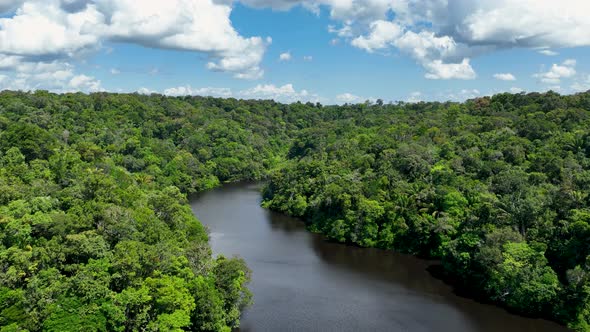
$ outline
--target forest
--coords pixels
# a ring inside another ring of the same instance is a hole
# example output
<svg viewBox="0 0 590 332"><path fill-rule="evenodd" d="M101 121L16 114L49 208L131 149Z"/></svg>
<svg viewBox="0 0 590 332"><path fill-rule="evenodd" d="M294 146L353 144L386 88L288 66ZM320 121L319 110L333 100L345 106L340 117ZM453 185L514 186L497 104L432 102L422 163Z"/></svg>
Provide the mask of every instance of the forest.
<svg viewBox="0 0 590 332"><path fill-rule="evenodd" d="M262 205L302 219L311 231L324 234L330 240L363 247L375 247L440 260L445 276L459 289L477 299L497 304L519 314L555 320L578 331L590 330L590 92L564 96L555 93L501 94L459 102L397 103L370 102L332 106L310 103L283 104L268 100L103 93L0 92L0 331L229 331L239 326L239 315L253 300L247 286L251 273L242 259L211 255L206 228L192 215L187 196L232 181L265 180Z"/></svg>

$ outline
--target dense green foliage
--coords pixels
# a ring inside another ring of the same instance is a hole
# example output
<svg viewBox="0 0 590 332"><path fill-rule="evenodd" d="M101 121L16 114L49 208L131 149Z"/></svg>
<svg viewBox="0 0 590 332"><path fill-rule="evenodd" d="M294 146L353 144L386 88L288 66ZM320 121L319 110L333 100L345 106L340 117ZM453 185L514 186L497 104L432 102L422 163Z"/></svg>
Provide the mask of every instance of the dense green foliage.
<svg viewBox="0 0 590 332"><path fill-rule="evenodd" d="M250 302L250 294L245 286L251 275L241 259L212 258L206 231L194 216L187 202L186 194L215 186L224 181L260 178L277 160L282 132L262 110L271 110L273 104L237 105L235 100L182 99L133 95L85 94L54 95L44 92L28 93L2 92L0 96L0 331L170 331L179 330L228 331L239 324L240 311Z"/></svg>
<svg viewBox="0 0 590 332"><path fill-rule="evenodd" d="M312 230L320 232L332 239L361 246L391 249L441 259L446 273L471 294L506 306L517 312L551 318L581 330L590 329L590 93L562 97L550 92L545 94L503 94L469 101L463 104L422 103L411 105L348 105L325 113L322 122L300 132L288 151L288 162L272 176L264 194L266 206L304 219Z"/></svg>
<svg viewBox="0 0 590 332"><path fill-rule="evenodd" d="M503 94L462 103L370 104L335 106L296 103L288 105L265 101L127 94L52 94L41 91L33 93L0 92L0 321L1 331L95 331L183 330L226 331L238 326L240 312L252 299L246 287L250 272L241 259L212 258L206 231L192 214L185 195L232 181L269 178L263 205L304 219L310 228L338 241L364 246L385 248L441 259L446 272L472 294L504 305L522 313L552 318L579 329L590 330L590 181L590 93L563 97L551 92L543 94Z"/></svg>

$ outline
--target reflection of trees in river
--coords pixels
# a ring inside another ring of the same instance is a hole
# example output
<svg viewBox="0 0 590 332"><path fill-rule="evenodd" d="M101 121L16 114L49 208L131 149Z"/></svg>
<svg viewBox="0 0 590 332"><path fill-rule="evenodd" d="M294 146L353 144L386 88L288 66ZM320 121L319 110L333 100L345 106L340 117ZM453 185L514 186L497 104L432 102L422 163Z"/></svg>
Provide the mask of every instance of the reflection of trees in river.
<svg viewBox="0 0 590 332"><path fill-rule="evenodd" d="M281 231L287 233L295 233L303 231L306 231L303 221L272 211L266 209L267 215L267 219L270 225L274 231Z"/></svg>

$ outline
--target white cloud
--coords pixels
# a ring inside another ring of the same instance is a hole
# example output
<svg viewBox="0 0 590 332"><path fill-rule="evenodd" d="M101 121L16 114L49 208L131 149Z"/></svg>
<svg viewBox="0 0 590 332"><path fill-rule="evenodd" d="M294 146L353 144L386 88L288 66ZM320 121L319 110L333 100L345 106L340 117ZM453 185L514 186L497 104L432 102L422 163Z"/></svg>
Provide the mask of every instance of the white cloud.
<svg viewBox="0 0 590 332"><path fill-rule="evenodd" d="M303 60L305 61L309 61L308 62L313 60L313 57L310 55L306 56L303 56Z"/></svg>
<svg viewBox="0 0 590 332"><path fill-rule="evenodd" d="M183 96L188 95L192 96L197 95L203 96L224 97L231 97L232 93L231 89L227 88L217 88L213 87L197 88L193 88L189 85L185 86L182 86L165 89L163 93L164 95L175 96Z"/></svg>
<svg viewBox="0 0 590 332"><path fill-rule="evenodd" d="M380 19L384 19L394 3L400 1L376 0L319 0L320 3L330 6L330 16L334 19L343 22L348 22L349 24L353 22L371 22Z"/></svg>
<svg viewBox="0 0 590 332"><path fill-rule="evenodd" d="M290 61L292 57L290 53L291 52L284 52L279 55L279 60L282 61Z"/></svg>
<svg viewBox="0 0 590 332"><path fill-rule="evenodd" d="M505 81L515 81L516 79L514 75L510 73L497 73L492 76L495 78L495 79Z"/></svg>
<svg viewBox="0 0 590 332"><path fill-rule="evenodd" d="M149 95L153 93L157 93L158 92L145 87L141 87L141 88L137 90L137 93L145 95Z"/></svg>
<svg viewBox="0 0 590 332"><path fill-rule="evenodd" d="M343 23L340 28L332 27L330 31L350 41L352 45L370 52L392 47L410 55L427 70L438 67L442 64L457 65L467 69L463 62L475 56L509 48L532 48L547 56L556 54L551 48L590 46L590 22L587 18L587 14L590 10L590 2L586 0L570 0L563 2L551 0L482 0L478 1L456 0L398 0L326 0L320 2L331 7L331 17ZM427 77L443 77L432 71L427 73ZM476 75L459 75L463 77L473 77Z"/></svg>
<svg viewBox="0 0 590 332"><path fill-rule="evenodd" d="M45 1L25 1L13 17L0 19L0 49L3 54L31 57L72 57L82 52L91 50L100 44L101 37L96 32L102 30L103 14L96 10L95 6L87 6L79 12L69 13L60 6L60 1L53 0Z"/></svg>
<svg viewBox="0 0 590 332"><path fill-rule="evenodd" d="M459 79L468 80L473 79L477 76L470 64L469 59L465 59L460 63L444 63L440 60L435 60L430 63L425 64L425 67L429 72L424 76L428 79Z"/></svg>
<svg viewBox="0 0 590 332"><path fill-rule="evenodd" d="M196 0L192 1L178 0L164 1L154 0L146 0L139 2L135 0L95 0L100 8L109 15L110 21L105 28L110 39L140 44L149 47L166 48L208 53L212 60L207 65L208 69L231 72L238 78L259 78L262 74L259 65L269 40L265 41L259 37L244 38L238 34L232 26L230 19L231 9L230 5L217 3L212 0Z"/></svg>
<svg viewBox="0 0 590 332"><path fill-rule="evenodd" d="M287 10L300 5L317 14L320 7L328 9L334 24L327 28L335 36L329 43L335 45L342 41L369 52L394 49L409 55L426 70L425 77L433 79L472 79L477 76L469 61L474 57L507 48L529 48L545 55L555 55L554 49L567 47L590 46L590 21L586 18L590 9L590 2L586 0L555 1L551 0L482 0L476 1L454 0L237 0L247 6L280 10ZM37 61L47 63L58 60L64 63L75 61L100 48L107 42L126 42L153 48L182 50L204 54L208 59L206 66L211 70L231 73L236 78L257 79L263 76L261 62L271 39L257 36L243 36L232 26L231 17L234 1L228 0L85 0L0 0L0 13L5 13L0 20L0 54L5 57L15 57L22 63ZM538 75L539 79L548 84L554 84L566 77L559 67ZM564 64L555 66L573 68Z"/></svg>
<svg viewBox="0 0 590 332"><path fill-rule="evenodd" d="M439 37L432 32L426 31L422 31L418 33L411 31L406 31L396 23L382 20L374 21L370 26L370 33L366 36L360 36L352 40L351 44L356 47L363 49L369 52L394 46L403 52L410 55L428 71L425 77L431 79L472 79L476 77L475 72L469 63L469 58L454 59L460 54L460 49L453 39L447 36ZM452 60L450 63L443 58Z"/></svg>
<svg viewBox="0 0 590 332"><path fill-rule="evenodd" d="M511 87L510 90L510 92L515 94L518 93L524 92L525 91L521 88L517 87Z"/></svg>
<svg viewBox="0 0 590 332"><path fill-rule="evenodd" d="M340 28L333 25L328 30L342 37L350 37L362 35L374 22L394 17L392 21L407 29L416 31L427 25L437 36L447 36L458 42L469 46L484 45L492 46L491 50L500 48L519 47L542 49L590 45L590 22L587 18L587 14L590 10L590 3L586 0L568 0L564 1L544 0L480 0L476 1L462 0L241 0L242 3L259 8L266 7L283 10L299 5L315 10L322 5L328 8L332 19L340 23Z"/></svg>
<svg viewBox="0 0 590 332"><path fill-rule="evenodd" d="M429 31L422 31L418 33L412 31L408 31L395 41L395 46L408 53L418 60L450 59L457 56L459 52L458 45L451 37L445 36L440 37Z"/></svg>
<svg viewBox="0 0 590 332"><path fill-rule="evenodd" d="M328 28L328 32L335 34L340 37L346 38L353 37L353 31L351 26L350 25L344 24L342 27L338 28L333 25L329 25Z"/></svg>
<svg viewBox="0 0 590 332"><path fill-rule="evenodd" d="M564 67L565 66L572 67L576 65L577 61L574 59L568 59L563 62Z"/></svg>
<svg viewBox="0 0 590 332"><path fill-rule="evenodd" d="M86 91L95 92L101 90L101 81L96 80L92 77L81 74L75 76L71 78L69 82L69 86L75 91Z"/></svg>
<svg viewBox="0 0 590 332"><path fill-rule="evenodd" d="M8 56L0 54L0 70L13 70L17 68L21 63L21 57L17 56Z"/></svg>
<svg viewBox="0 0 590 332"><path fill-rule="evenodd" d="M576 73L575 66L577 61L573 59L566 59L561 65L553 64L549 71L539 73L532 76L537 78L543 83L556 85L560 83L562 78L569 78L573 77Z"/></svg>
<svg viewBox="0 0 590 332"><path fill-rule="evenodd" d="M575 82L571 85L571 89L575 92L581 92L590 90L590 75L589 75L584 78Z"/></svg>
<svg viewBox="0 0 590 332"><path fill-rule="evenodd" d="M112 68L111 67L110 72L113 75L117 75L121 73L119 69L115 68Z"/></svg>
<svg viewBox="0 0 590 332"><path fill-rule="evenodd" d="M406 102L411 103L416 103L424 100L421 92L417 91L414 92L413 91L410 95L406 100Z"/></svg>
<svg viewBox="0 0 590 332"><path fill-rule="evenodd" d="M340 103L358 103L363 101L363 98L359 96L349 93L344 93L336 96L336 100Z"/></svg>
<svg viewBox="0 0 590 332"><path fill-rule="evenodd" d="M402 29L397 23L381 20L370 23L370 34L367 36L360 36L352 40L351 44L356 47L363 49L369 52L372 52L376 50L385 48L395 44L395 42L402 34Z"/></svg>
<svg viewBox="0 0 590 332"><path fill-rule="evenodd" d="M197 95L204 96L222 97L225 98L232 97L246 99L272 99L279 102L290 103L298 101L307 102L324 102L325 100L318 95L311 93L305 89L301 90L296 90L292 84L286 84L279 86L272 84L259 84L253 87L235 92L228 88L216 87L194 88L189 85L169 88L164 90L162 94L172 96L184 96L188 95L193 96ZM147 94L157 92L149 89L143 88L137 92Z"/></svg>
<svg viewBox="0 0 590 332"><path fill-rule="evenodd" d="M445 100L457 101L461 102L470 99L476 98L482 96L481 92L477 89L462 89L461 91L445 94L447 95L440 95L440 99Z"/></svg>
<svg viewBox="0 0 590 332"><path fill-rule="evenodd" d="M461 92L463 94L477 95L476 96L481 94L479 90L475 89L462 89Z"/></svg>
<svg viewBox="0 0 590 332"><path fill-rule="evenodd" d="M508 1L483 0L471 5L466 5L461 1L450 1L449 10L453 3L465 15L458 20L451 17L445 22L456 24L454 31L455 35L464 39L469 43L491 43L499 46L516 47L547 48L585 46L590 44L590 34L588 34L590 23L587 19L587 13L590 9L590 2L583 0L571 0L563 2L551 0L530 0Z"/></svg>
<svg viewBox="0 0 590 332"><path fill-rule="evenodd" d="M405 100L405 102L435 101L451 101L462 102L466 100L471 99L477 98L488 95L488 96L493 94L492 92L482 93L479 89L469 88L464 89L452 90L438 90L438 92L431 94L426 94L419 91L412 92ZM501 92L498 91L494 93Z"/></svg>
<svg viewBox="0 0 590 332"><path fill-rule="evenodd" d="M91 92L102 91L101 82L93 77L76 73L74 66L66 62L55 60L48 62L40 62L26 61L22 57L14 56L6 56L0 55L0 70L9 75L0 75L4 77L0 83L0 90L6 89L13 90L34 90L43 89L58 92L69 92L76 91Z"/></svg>
<svg viewBox="0 0 590 332"><path fill-rule="evenodd" d="M306 101L317 102L322 101L322 98L317 95L304 90L297 91L292 84L286 84L282 86L277 86L273 84L261 84L252 88L240 91L238 95L243 98L248 99L271 99L282 102L289 103L299 101L308 102Z"/></svg>
<svg viewBox="0 0 590 332"><path fill-rule="evenodd" d="M0 54L20 56L27 61L61 59L80 57L99 48L104 41L111 41L131 43L153 48L184 50L203 53L209 57L208 68L212 70L228 72L238 78L253 79L261 77L263 73L260 65L267 46L271 41L270 37L266 39L259 37L243 37L232 26L230 16L232 9L230 2L207 0L171 0L166 2L157 0L25 0L12 17L0 18ZM9 8L5 3L0 3L0 9Z"/></svg>
<svg viewBox="0 0 590 332"><path fill-rule="evenodd" d="M301 4L305 5L307 3L312 6L312 1L306 2L308 1L288 0L241 0L240 2L248 6L255 8L271 8L275 10L288 10L297 5ZM221 0L217 2L222 2L225 0ZM225 1L231 3L231 0L229 1Z"/></svg>
<svg viewBox="0 0 590 332"><path fill-rule="evenodd" d="M554 56L559 55L559 53L551 50L549 49L544 49L537 52L543 55L550 56Z"/></svg>

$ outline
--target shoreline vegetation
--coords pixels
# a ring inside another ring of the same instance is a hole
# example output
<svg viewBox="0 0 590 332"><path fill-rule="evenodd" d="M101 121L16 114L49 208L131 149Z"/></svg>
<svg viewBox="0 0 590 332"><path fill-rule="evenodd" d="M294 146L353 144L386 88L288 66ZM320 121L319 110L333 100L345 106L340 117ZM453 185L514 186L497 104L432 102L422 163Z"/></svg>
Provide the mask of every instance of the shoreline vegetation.
<svg viewBox="0 0 590 332"><path fill-rule="evenodd" d="M238 326L240 313L252 300L247 288L250 272L242 259L212 258L205 229L192 214L185 195L234 181L269 179L263 194L263 206L303 219L311 231L320 232L332 240L367 247L390 249L441 260L445 275L465 286L471 293L522 314L555 320L576 330L590 330L590 196L590 93L562 96L556 93L502 94L456 103L368 103L338 106L197 97L102 93L53 94L42 90L33 93L6 91L0 93L0 331L80 331L183 330L228 331Z"/></svg>

